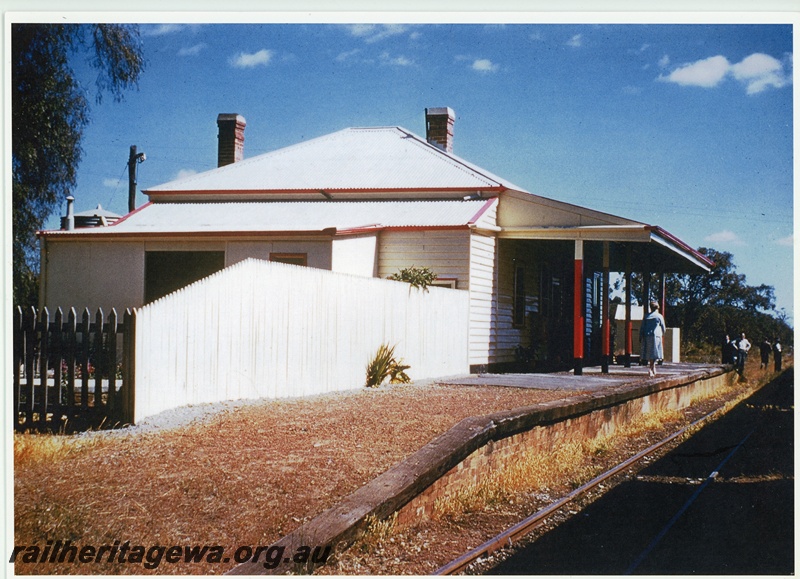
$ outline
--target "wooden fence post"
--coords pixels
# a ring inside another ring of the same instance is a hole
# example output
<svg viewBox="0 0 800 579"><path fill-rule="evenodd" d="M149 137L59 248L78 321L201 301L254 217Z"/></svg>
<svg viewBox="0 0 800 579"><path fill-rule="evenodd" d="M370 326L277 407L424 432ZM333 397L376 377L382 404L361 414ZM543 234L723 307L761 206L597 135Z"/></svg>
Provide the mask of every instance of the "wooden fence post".
<svg viewBox="0 0 800 579"><path fill-rule="evenodd" d="M67 327L66 329L67 335L67 405L68 419L72 419L74 415L75 399L75 392L77 336L77 313L73 306L69 311Z"/></svg>
<svg viewBox="0 0 800 579"><path fill-rule="evenodd" d="M36 309L31 307L28 311L24 321L25 341L25 367L26 387L25 389L27 397L25 405L26 418L25 422L28 428L33 420L35 398L34 378L35 366L35 340L36 318Z"/></svg>
<svg viewBox="0 0 800 579"><path fill-rule="evenodd" d="M40 330L39 339L39 351L38 355L39 377L41 392L39 399L39 425L40 431L45 431L47 427L48 401L48 364L49 354L48 350L49 334L49 310L45 307L40 313L40 320L38 326Z"/></svg>
<svg viewBox="0 0 800 579"><path fill-rule="evenodd" d="M108 390L106 406L108 419L116 419L118 414L118 404L116 388L117 359L117 329L118 323L116 310L112 308L108 318L106 341L105 364L108 376Z"/></svg>
<svg viewBox="0 0 800 579"><path fill-rule="evenodd" d="M94 410L93 414L96 416L96 420L101 421L103 416L107 415L104 408L102 392L102 383L107 371L105 367L105 356L103 335L104 315L102 308L96 311L94 329L94 353L93 357L94 377L94 387L93 402Z"/></svg>
<svg viewBox="0 0 800 579"><path fill-rule="evenodd" d="M56 309L53 325L53 330L52 351L51 355L54 371L54 393L53 416L54 428L60 423L62 416L62 383L63 371L62 364L64 356L63 347L63 312L60 307Z"/></svg>
<svg viewBox="0 0 800 579"><path fill-rule="evenodd" d="M121 394L121 420L124 422L134 424L135 398L135 370L136 338L136 309L127 309L123 318L123 364L122 368L123 382Z"/></svg>
<svg viewBox="0 0 800 579"><path fill-rule="evenodd" d="M14 309L13 344L13 423L15 428L19 428L19 419L21 392L21 375L24 357L24 350L23 315L22 308L18 306Z"/></svg>
<svg viewBox="0 0 800 579"><path fill-rule="evenodd" d="M88 308L85 308L82 315L82 321L80 330L82 337L81 349L78 362L81 369L81 408L84 413L88 412L89 363L90 331L90 314Z"/></svg>

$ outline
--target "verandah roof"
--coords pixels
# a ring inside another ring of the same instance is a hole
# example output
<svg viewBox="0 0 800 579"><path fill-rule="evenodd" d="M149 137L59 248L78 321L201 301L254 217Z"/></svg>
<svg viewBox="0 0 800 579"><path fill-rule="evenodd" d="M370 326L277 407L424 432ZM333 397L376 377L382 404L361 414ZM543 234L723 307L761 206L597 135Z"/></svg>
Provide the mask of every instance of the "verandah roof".
<svg viewBox="0 0 800 579"><path fill-rule="evenodd" d="M661 227L639 223L633 223L624 225L608 225L545 227L503 227L498 235L502 239L531 240L556 240L594 242L610 242L610 269L614 271L625 271L628 265L628 252L630 248L630 267L635 271L651 271L669 273L682 273L695 274L708 272L713 265L713 261ZM594 250L587 248L587 253L599 254L601 244L596 244Z"/></svg>

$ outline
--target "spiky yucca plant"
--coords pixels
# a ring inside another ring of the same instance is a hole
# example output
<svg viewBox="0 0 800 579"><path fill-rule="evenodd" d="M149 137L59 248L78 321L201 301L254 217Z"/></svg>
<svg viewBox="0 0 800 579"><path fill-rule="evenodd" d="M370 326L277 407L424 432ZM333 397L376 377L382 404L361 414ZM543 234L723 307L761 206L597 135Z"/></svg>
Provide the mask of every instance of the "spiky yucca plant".
<svg viewBox="0 0 800 579"><path fill-rule="evenodd" d="M395 346L390 346L384 343L379 347L377 352L367 365L366 370L366 387L375 387L380 386L388 376L390 383L407 383L411 381L405 371L411 366L403 364L403 360L397 360L394 355Z"/></svg>

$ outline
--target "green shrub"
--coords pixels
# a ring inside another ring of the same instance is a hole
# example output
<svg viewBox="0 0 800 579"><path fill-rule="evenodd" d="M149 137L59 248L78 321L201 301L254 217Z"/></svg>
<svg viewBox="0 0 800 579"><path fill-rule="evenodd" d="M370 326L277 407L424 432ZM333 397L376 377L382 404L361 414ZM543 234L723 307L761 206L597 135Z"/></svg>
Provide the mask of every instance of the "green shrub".
<svg viewBox="0 0 800 579"><path fill-rule="evenodd" d="M379 348L376 354L368 364L366 368L366 387L376 387L381 385L388 377L390 383L407 383L411 381L405 371L411 367L403 364L403 360L397 360L394 355L395 346L389 346L383 343Z"/></svg>
<svg viewBox="0 0 800 579"><path fill-rule="evenodd" d="M428 267L424 266L412 266L401 269L396 273L389 276L388 279L396 281L406 282L417 288L425 289L433 283L437 279L437 275Z"/></svg>

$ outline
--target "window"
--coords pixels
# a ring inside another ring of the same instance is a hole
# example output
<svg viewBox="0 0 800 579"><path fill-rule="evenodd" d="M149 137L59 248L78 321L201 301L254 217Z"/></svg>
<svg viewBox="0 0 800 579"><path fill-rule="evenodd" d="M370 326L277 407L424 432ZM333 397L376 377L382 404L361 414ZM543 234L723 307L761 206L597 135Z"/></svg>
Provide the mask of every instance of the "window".
<svg viewBox="0 0 800 579"><path fill-rule="evenodd" d="M444 278L436 277L438 278L429 285L437 287L442 287L454 289L457 287L457 278Z"/></svg>
<svg viewBox="0 0 800 579"><path fill-rule="evenodd" d="M270 261L294 265L307 266L307 253L270 253Z"/></svg>
<svg viewBox="0 0 800 579"><path fill-rule="evenodd" d="M518 327L524 326L525 320L525 308L526 304L525 283L525 271L523 267L515 267L514 273L514 277L512 313L513 326Z"/></svg>

